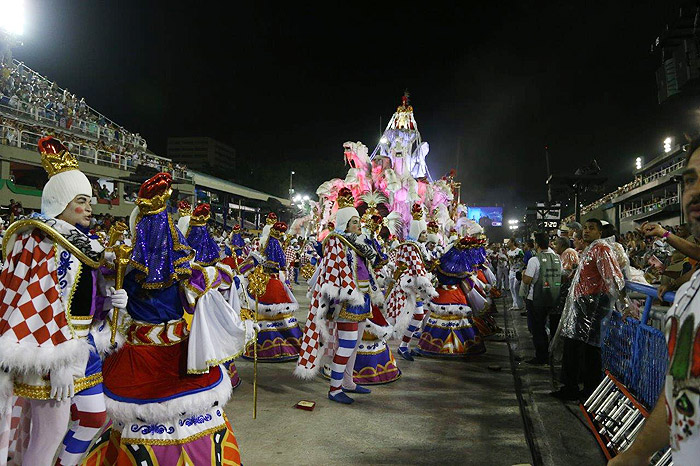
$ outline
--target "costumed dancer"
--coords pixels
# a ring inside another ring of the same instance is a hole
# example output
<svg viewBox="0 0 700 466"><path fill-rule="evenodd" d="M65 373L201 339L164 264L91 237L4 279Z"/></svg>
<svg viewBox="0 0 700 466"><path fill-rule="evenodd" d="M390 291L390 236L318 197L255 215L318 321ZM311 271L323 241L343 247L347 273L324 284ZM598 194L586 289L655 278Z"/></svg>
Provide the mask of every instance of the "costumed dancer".
<svg viewBox="0 0 700 466"><path fill-rule="evenodd" d="M259 241L259 246L256 250L260 251L264 251L266 242L270 232L274 225L274 224L278 222L278 218L275 212L270 212L266 217L266 223L262 230Z"/></svg>
<svg viewBox="0 0 700 466"><path fill-rule="evenodd" d="M322 244L316 240L315 235L310 235L304 243L302 248L300 273L303 279L307 281L313 276L320 259L320 255L322 252Z"/></svg>
<svg viewBox="0 0 700 466"><path fill-rule="evenodd" d="M220 276L215 268L191 264L194 254L166 211L171 192L172 176L166 173L160 173L143 183L138 193L137 206L131 216L133 247L123 284L130 297L126 310L128 315L118 316L118 329L125 341L117 351L107 356L103 365L104 386L108 413L113 422L110 435L90 453L92 458L101 458L104 464L175 464L179 462L200 465L240 464L240 457L237 442L223 409L231 394L231 382L220 365L238 356L254 337L254 326L251 320L241 321L219 292ZM189 332L183 317L186 309L194 314ZM107 331L113 323L106 321Z"/></svg>
<svg viewBox="0 0 700 466"><path fill-rule="evenodd" d="M426 258L428 262L432 262L437 261L444 251L440 240L439 231L439 227L435 220L427 223L427 233L426 248L427 256Z"/></svg>
<svg viewBox="0 0 700 466"><path fill-rule="evenodd" d="M59 141L51 137L43 137L37 144L49 179L42 192L41 213L13 223L5 233L3 252L6 258L0 277L0 392L11 397L13 389L17 398L2 401L5 406L13 402L17 418L10 432L9 420L10 412L0 413L3 419L3 437L6 442L12 438L14 445L0 445L4 455L3 462L10 456L14 464L39 465L74 465L79 463L87 449L106 421L105 403L102 382L102 366L90 328L93 316L113 307L125 308L127 298L125 290L108 289L106 299L98 294L99 267L105 250L96 239L92 239L85 234L90 223L92 189L89 180L78 168L78 163ZM22 432L29 432L28 444L23 443Z"/></svg>
<svg viewBox="0 0 700 466"><path fill-rule="evenodd" d="M302 335L297 319L293 314L298 308L298 303L291 290L284 280L283 272L286 267L286 261L281 241L287 229L286 222L276 222L269 231L264 251L264 259L263 266L264 270L270 277L264 294L259 298L258 307L258 321L261 325L257 341L257 356L259 361L268 362L280 362L294 360L298 358ZM252 359L254 355L254 349L251 345L243 356L248 359Z"/></svg>
<svg viewBox="0 0 700 466"><path fill-rule="evenodd" d="M247 295L245 289L247 282L244 277L241 269L245 260L249 257L252 250L250 244L250 239L242 237L241 226L237 223L232 229L230 239L231 254L222 259L221 263L229 266L235 273L233 280L238 295L239 301L242 305ZM249 302L244 305L248 306Z"/></svg>
<svg viewBox="0 0 700 466"><path fill-rule="evenodd" d="M225 257L222 261L234 270L238 270L239 266L246 259L245 248L246 244L241 234L241 226L237 224L232 227L229 243L232 252L230 256Z"/></svg>
<svg viewBox="0 0 700 466"><path fill-rule="evenodd" d="M384 316L380 304L373 301L372 306L372 315L367 321L358 346L353 375L353 381L357 384L363 385L382 384L395 381L402 375L386 342L393 333L393 329ZM378 270L382 269L388 262L388 256L382 252L382 248L377 236L383 225L383 217L377 213L371 214L378 211L370 209L361 217L366 231L366 243L375 249L376 255L372 266L376 275Z"/></svg>
<svg viewBox="0 0 700 466"><path fill-rule="evenodd" d="M297 376L307 379L313 378L320 368L319 341L322 335L327 354L332 354L330 389L328 395L330 400L345 404L355 401L343 392L370 393L370 389L354 384L353 371L359 340L364 330L365 322L372 314L370 294L377 296L378 288L372 272L375 251L359 239L361 233L360 216L355 208L351 191L343 187L338 194L338 209L336 215L336 230L328 235L324 242L323 254L315 282L312 288L311 306L305 328L301 351L295 372Z"/></svg>
<svg viewBox="0 0 700 466"><path fill-rule="evenodd" d="M437 277L439 284L437 290L438 296L432 299L429 306L430 314L418 343L418 353L429 356L456 357L472 354L479 354L485 352L485 346L481 337L473 325L471 309L467 303L467 295L470 290L468 285L464 282L470 274L472 269L470 264L468 251L471 245L467 238L460 239L447 251L443 254L433 272Z"/></svg>
<svg viewBox="0 0 700 466"><path fill-rule="evenodd" d="M470 246L466 251L472 272L465 280L469 290L467 297L467 301L472 310L472 320L482 338L490 337L501 331L495 319L495 307L492 300L489 295L489 291L495 280L493 273L485 264L486 259L485 240L474 237L467 237L466 240Z"/></svg>
<svg viewBox="0 0 700 466"><path fill-rule="evenodd" d="M427 254L423 245L427 238L427 226L423 216L423 208L418 204L414 204L411 214L412 218L407 239L398 246L397 251L393 285L388 293L387 308L387 314L394 323L394 337L401 340L398 350L400 356L409 361L414 361L409 344L415 333L420 330L425 314L423 303L438 295L432 284L432 275L426 270L425 259Z"/></svg>
<svg viewBox="0 0 700 466"><path fill-rule="evenodd" d="M215 280L218 284L217 289L240 318L241 306L235 281L234 272L229 265L220 260L220 253L218 245L211 235L207 226L211 213L209 203L202 203L197 205L191 215L181 217L178 223L178 227L185 237L189 246L193 248L195 252L194 262L203 267L214 266L218 274ZM233 359L222 363L230 379L234 389L240 385L241 381ZM189 325L193 316L187 311L184 316Z"/></svg>

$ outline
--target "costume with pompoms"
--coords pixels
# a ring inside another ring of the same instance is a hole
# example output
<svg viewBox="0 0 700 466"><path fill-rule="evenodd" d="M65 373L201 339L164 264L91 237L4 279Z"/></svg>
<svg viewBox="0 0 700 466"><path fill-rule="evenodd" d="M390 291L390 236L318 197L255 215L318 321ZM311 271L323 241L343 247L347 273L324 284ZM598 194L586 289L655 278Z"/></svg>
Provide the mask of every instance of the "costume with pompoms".
<svg viewBox="0 0 700 466"><path fill-rule="evenodd" d="M417 351L425 356L456 357L472 354L477 354L485 352L485 346L472 321L472 311L467 301L467 295L470 290L465 281L468 277L472 269L469 260L468 250L471 245L467 238L462 238L453 245L440 259L439 263L433 271L438 279L439 285L437 289L438 296L431 300L429 306L430 313L419 341Z"/></svg>
<svg viewBox="0 0 700 466"><path fill-rule="evenodd" d="M259 361L270 362L278 362L294 360L298 358L302 335L296 318L293 314L298 308L298 303L291 290L286 284L281 277L286 267L286 261L281 242L283 236L287 229L287 225L283 222L276 222L269 230L264 250L264 261L262 265L265 271L270 277L264 294L259 297L257 308L258 322L261 328L258 332L257 347L257 356ZM244 358L252 359L254 355L254 349L251 345L245 353ZM255 305L250 297L251 307Z"/></svg>

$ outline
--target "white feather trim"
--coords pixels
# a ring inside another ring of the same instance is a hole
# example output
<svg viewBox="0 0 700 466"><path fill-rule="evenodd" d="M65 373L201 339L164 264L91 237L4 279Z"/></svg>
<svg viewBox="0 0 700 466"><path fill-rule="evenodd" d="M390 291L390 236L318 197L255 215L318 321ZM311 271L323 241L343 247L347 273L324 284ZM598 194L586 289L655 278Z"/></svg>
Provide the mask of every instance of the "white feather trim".
<svg viewBox="0 0 700 466"><path fill-rule="evenodd" d="M117 330L115 338L115 345L111 345L111 333L112 309L103 322L94 322L90 331L93 337L98 354L103 358L121 348L126 341L124 334ZM125 311L120 310L118 327L126 328L131 320Z"/></svg>
<svg viewBox="0 0 700 466"><path fill-rule="evenodd" d="M316 317L317 330L319 333L320 341L325 343L329 342L331 338L329 328L329 322L327 318L325 313L319 313ZM320 347L319 352L320 354Z"/></svg>
<svg viewBox="0 0 700 466"><path fill-rule="evenodd" d="M299 309L298 303L287 302L289 303L266 304L258 303L258 312L264 314L268 316L275 316L279 314L294 312ZM251 302L252 306L254 307L254 304Z"/></svg>
<svg viewBox="0 0 700 466"><path fill-rule="evenodd" d="M7 372L0 370L0 417L2 416L2 412L8 402L9 402L13 395L13 383L12 376Z"/></svg>
<svg viewBox="0 0 700 466"><path fill-rule="evenodd" d="M393 329L391 325L384 326L380 326L369 320L367 320L365 324L364 330L380 339L380 340L385 341L392 335Z"/></svg>
<svg viewBox="0 0 700 466"><path fill-rule="evenodd" d="M45 373L54 370L61 370L68 367L85 367L91 348L86 340L74 339L62 343L58 346L44 346L40 347L18 343L11 333L6 333L4 338L0 338L0 366L19 373L33 372L38 373Z"/></svg>
<svg viewBox="0 0 700 466"><path fill-rule="evenodd" d="M148 423L160 423L175 420L184 416L201 413L207 411L217 402L222 409L231 396L232 388L231 381L222 367L222 380L217 386L204 392L195 393L159 403L138 404L118 401L111 399L105 393L105 402L109 416L114 420L126 424L142 420Z"/></svg>
<svg viewBox="0 0 700 466"><path fill-rule="evenodd" d="M416 300L427 301L439 295L432 285L431 275L417 276L409 275L405 273L399 280L399 286L409 295L414 296Z"/></svg>
<svg viewBox="0 0 700 466"><path fill-rule="evenodd" d="M411 320L416 310L416 301L414 293L406 293L406 301L404 306L399 315L397 316L393 326L393 338L400 341Z"/></svg>
<svg viewBox="0 0 700 466"><path fill-rule="evenodd" d="M466 316L472 313L472 309L466 304L442 304L430 302L429 307L430 311L434 313L439 316L443 315L446 316L454 315L457 316Z"/></svg>
<svg viewBox="0 0 700 466"><path fill-rule="evenodd" d="M341 302L346 302L350 305L357 306L364 304L364 297L363 293L356 289L347 288L343 289L336 287L333 283L327 282L321 286L320 293L331 301L335 299L339 300Z"/></svg>
<svg viewBox="0 0 700 466"><path fill-rule="evenodd" d="M301 365L297 364L293 373L293 375L301 379L308 380L315 378L318 373L321 364L316 364L313 368L308 368Z"/></svg>

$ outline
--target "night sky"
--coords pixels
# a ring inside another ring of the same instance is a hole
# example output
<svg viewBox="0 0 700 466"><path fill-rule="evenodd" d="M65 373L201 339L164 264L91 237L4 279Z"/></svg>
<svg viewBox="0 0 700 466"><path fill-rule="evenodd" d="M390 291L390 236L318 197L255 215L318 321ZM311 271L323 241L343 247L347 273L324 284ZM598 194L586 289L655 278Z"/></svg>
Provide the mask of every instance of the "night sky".
<svg viewBox="0 0 700 466"><path fill-rule="evenodd" d="M383 128L408 88L423 140L430 142L429 167L435 179L455 167L463 184L462 201L484 205L505 204L509 216L522 212L523 207L546 197L544 145L549 144L552 172L565 174L596 159L610 180L609 189L632 179L634 158L657 156L665 136L679 136L679 124L698 127L694 116L657 105L655 74L660 57L650 53L650 45L677 12L675 1L557 2L538 8L528 2L471 2L421 2L418 8L408 2L324 3L315 6L299 2L186 2L189 7L177 7L173 2L29 1L23 46L14 50L15 57L86 100L88 104L130 130L142 134L156 153L164 156L167 136L209 136L236 147L239 159L252 161L253 175L240 171L234 178L243 184L258 184L261 175L267 182L258 188L286 196L290 169L296 169L295 184L298 191L311 192L325 179L344 176L342 142L362 140L372 150L379 137L380 117Z"/></svg>

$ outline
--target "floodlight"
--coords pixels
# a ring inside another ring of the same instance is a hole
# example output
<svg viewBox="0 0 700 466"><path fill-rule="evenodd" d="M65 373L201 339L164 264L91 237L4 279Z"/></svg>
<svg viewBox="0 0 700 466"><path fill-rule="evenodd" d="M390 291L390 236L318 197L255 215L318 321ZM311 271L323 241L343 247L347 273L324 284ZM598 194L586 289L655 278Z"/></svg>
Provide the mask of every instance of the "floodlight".
<svg viewBox="0 0 700 466"><path fill-rule="evenodd" d="M4 30L13 35L22 35L24 30L24 21L25 17L24 4L24 0L0 0L0 30Z"/></svg>

